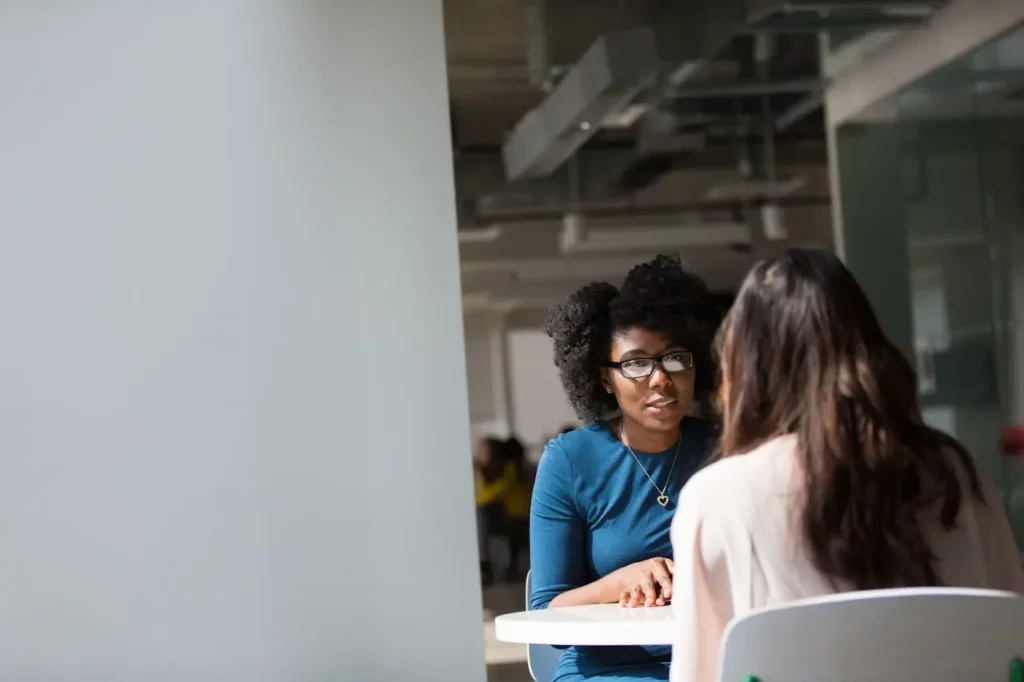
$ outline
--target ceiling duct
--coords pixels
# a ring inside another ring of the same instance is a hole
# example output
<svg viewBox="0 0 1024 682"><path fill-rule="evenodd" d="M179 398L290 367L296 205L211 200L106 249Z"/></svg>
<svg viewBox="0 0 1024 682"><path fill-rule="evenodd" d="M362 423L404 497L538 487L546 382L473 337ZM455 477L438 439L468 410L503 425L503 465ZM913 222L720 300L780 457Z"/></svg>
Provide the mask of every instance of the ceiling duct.
<svg viewBox="0 0 1024 682"><path fill-rule="evenodd" d="M639 13L641 4L587 0L561 0L557 2L531 1L529 18L532 26L530 60L533 81L551 91L547 98L518 122L501 149L508 181L548 176L603 127L629 125L648 110L634 101L638 93L652 82L664 62L678 65L699 64L723 46L742 24L742 0L702 0L696 3L671 2L657 16ZM615 21L648 24L655 28L641 26L602 35L577 59L581 49L575 44L559 44L553 37L586 35L591 25L616 25ZM669 170L664 162L625 170L632 178L618 184L624 189L635 189L639 179ZM646 156L653 152L637 149L637 156ZM555 85L551 77L555 72L562 76ZM648 146L656 144L650 136L643 143ZM561 66L574 61L568 70Z"/></svg>
<svg viewBox="0 0 1024 682"><path fill-rule="evenodd" d="M658 62L653 31L640 28L608 34L598 39L565 75L544 101L520 120L503 146L502 153L507 178L513 181L525 178L546 176L558 168L581 146L600 129L600 124L626 108L640 91L651 82L658 69Z"/></svg>
<svg viewBox="0 0 1024 682"><path fill-rule="evenodd" d="M531 0L531 73L550 95L518 122L502 148L506 178L511 181L549 176L608 122L632 122L638 112L646 115L640 122L641 134L634 158L611 187L619 191L637 191L676 167L693 145L699 147L702 141L684 126L671 131L665 141L644 132L647 119L659 114L658 108L631 108L640 92L653 81L664 65L671 65L669 96L710 95L732 97L795 89L807 95L794 110L779 113L777 127L784 128L821 107L820 82L782 82L735 83L695 84L693 79L735 36L763 33L857 32L909 27L923 22L950 0L694 0L657 3L658 12L640 10L650 4L603 0ZM633 26L598 38L582 53L578 36L594 36L595 26Z"/></svg>

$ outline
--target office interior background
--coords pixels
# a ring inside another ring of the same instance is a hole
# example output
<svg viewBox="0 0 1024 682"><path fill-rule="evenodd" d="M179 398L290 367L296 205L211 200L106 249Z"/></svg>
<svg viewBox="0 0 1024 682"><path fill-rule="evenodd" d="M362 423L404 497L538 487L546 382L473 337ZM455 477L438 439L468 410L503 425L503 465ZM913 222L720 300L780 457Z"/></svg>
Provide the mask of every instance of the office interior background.
<svg viewBox="0 0 1024 682"><path fill-rule="evenodd" d="M739 25L730 10L698 16L688 3L553 2L448 0L445 10L471 424L474 435L516 433L535 450L574 417L561 391L541 323L548 307L590 280L620 281L629 267L660 252L677 252L726 304L753 262L794 244L837 248L865 284L894 336L921 372L921 394L929 420L964 439L998 482L1013 483L1002 449L1002 428L1024 420L1024 339L1016 323L1024 309L1024 203L1018 190L1024 177L1024 29L1010 24L995 29L998 3L915 2L786 3L788 10L750 12L751 23ZM977 33L986 39L962 53L956 38L969 42ZM928 40L951 48L921 55Z"/></svg>
<svg viewBox="0 0 1024 682"><path fill-rule="evenodd" d="M547 307L593 279L619 283L629 267L660 252L676 252L727 304L751 264L790 245L810 244L837 249L867 289L890 334L916 364L926 420L963 440L1003 491L1019 541L1024 539L1024 468L1004 451L1003 430L1024 420L1024 198L1024 8L1000 2L859 2L723 3L446 0L445 23L457 200L469 403L472 437L516 435L537 459L546 441L576 419L562 392L541 325ZM485 590L485 603L498 611L519 609L519 591ZM488 661L515 661L515 653L488 638ZM492 679L521 679L492 665Z"/></svg>
<svg viewBox="0 0 1024 682"><path fill-rule="evenodd" d="M1002 430L1024 419L1024 73L1024 4L1017 0L381 0L134 3L94 0L82 3L0 2L0 372L0 434L6 455L0 483L0 537L8 551L0 573L0 679L79 680L483 680L485 656L510 656L511 667L492 666L492 679L525 679L518 659L483 642L469 447L480 436L517 434L537 455L545 440L573 417L562 397L540 323L547 307L588 280L619 280L630 266L659 252L674 251L726 301L752 262L794 243L834 247L864 284L889 332L916 362L928 419L962 439L1003 491L1019 540L1024 539L1024 468L1003 453Z"/></svg>

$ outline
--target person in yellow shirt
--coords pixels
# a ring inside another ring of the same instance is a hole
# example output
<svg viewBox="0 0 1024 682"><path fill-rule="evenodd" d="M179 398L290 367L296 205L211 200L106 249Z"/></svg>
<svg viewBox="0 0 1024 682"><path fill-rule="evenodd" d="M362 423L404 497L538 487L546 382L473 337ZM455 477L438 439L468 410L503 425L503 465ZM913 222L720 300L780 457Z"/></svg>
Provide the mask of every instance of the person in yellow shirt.
<svg viewBox="0 0 1024 682"><path fill-rule="evenodd" d="M508 539L509 563L508 578L512 580L521 578L520 559L528 545L529 514L532 491L531 478L525 456L525 449L517 439L513 438L504 441L494 438L485 438L479 444L474 454L478 535L478 543L481 559L481 576L485 585L493 582L494 572L489 550L491 537L500 535Z"/></svg>
<svg viewBox="0 0 1024 682"><path fill-rule="evenodd" d="M478 548L480 559L481 580L484 586L492 584L494 580L493 564L490 554L491 539L498 533L502 515L501 500L507 484L503 469L504 465L501 451L503 442L497 438L487 437L479 442L473 454L473 462L476 491L476 505Z"/></svg>
<svg viewBox="0 0 1024 682"><path fill-rule="evenodd" d="M529 519L532 490L533 471L525 456L525 448L519 440L513 437L503 443L504 459L503 477L506 481L505 489L502 501L504 511L505 533L508 539L509 557L509 565L508 576L509 580L520 580L525 574L521 566L520 558L527 553L529 544Z"/></svg>

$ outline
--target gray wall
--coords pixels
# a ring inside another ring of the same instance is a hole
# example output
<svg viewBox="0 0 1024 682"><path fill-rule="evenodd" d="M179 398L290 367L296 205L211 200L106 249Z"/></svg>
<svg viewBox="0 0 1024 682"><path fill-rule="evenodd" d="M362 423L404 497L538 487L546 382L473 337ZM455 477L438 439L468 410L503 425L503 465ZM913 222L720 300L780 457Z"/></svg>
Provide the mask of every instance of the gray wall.
<svg viewBox="0 0 1024 682"><path fill-rule="evenodd" d="M153 3L96 0L88 3L10 2L0 5L0 357L0 547L0 680L124 681L483 680L481 613L474 540L465 379L440 0L309 1L199 0Z"/></svg>

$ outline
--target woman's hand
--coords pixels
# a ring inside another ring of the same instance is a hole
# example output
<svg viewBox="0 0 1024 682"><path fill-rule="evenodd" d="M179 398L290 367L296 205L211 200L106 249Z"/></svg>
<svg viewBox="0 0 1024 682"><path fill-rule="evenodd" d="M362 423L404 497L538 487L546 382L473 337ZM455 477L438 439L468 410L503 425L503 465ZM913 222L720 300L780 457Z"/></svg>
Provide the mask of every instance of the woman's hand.
<svg viewBox="0 0 1024 682"><path fill-rule="evenodd" d="M613 573L620 584L620 592L619 605L626 608L664 606L672 596L672 577L675 565L671 559L663 558L654 558L626 566Z"/></svg>

